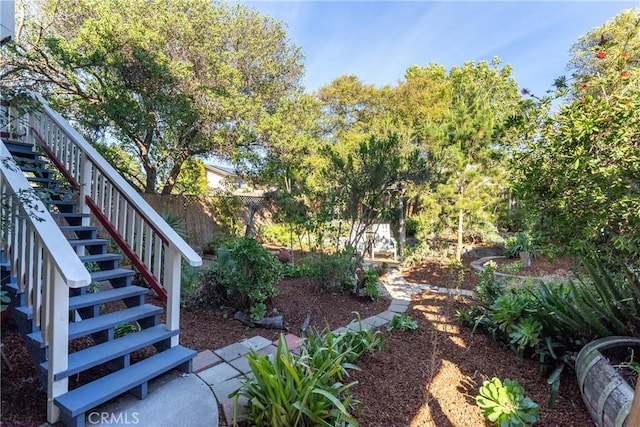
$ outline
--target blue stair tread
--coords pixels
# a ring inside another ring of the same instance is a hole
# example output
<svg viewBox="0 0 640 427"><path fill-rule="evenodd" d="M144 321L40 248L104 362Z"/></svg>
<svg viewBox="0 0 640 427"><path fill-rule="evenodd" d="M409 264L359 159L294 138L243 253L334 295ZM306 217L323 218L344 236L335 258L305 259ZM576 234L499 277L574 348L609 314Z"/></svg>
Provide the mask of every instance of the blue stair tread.
<svg viewBox="0 0 640 427"><path fill-rule="evenodd" d="M9 140L3 139L3 142L11 153L16 152L34 152L34 145L22 142L18 140Z"/></svg>
<svg viewBox="0 0 640 427"><path fill-rule="evenodd" d="M92 272L90 273L92 281L97 282L118 278L134 276L135 272L130 269L118 268L116 269L101 271Z"/></svg>
<svg viewBox="0 0 640 427"><path fill-rule="evenodd" d="M122 255L114 253L104 253L106 254L84 255L79 257L83 263L88 263L108 261L120 261L123 257Z"/></svg>
<svg viewBox="0 0 640 427"><path fill-rule="evenodd" d="M147 288L136 286L127 286L119 288L111 289L95 293L87 293L82 295L71 297L69 300L69 310L75 310L91 306L141 295L145 295L149 292ZM32 320L32 307L22 306L20 307L15 307L14 310L22 314L28 320ZM14 286L17 291L17 285L14 285Z"/></svg>
<svg viewBox="0 0 640 427"><path fill-rule="evenodd" d="M69 213L65 212L52 212L51 215L53 217L74 218L88 218L92 217L90 213L85 213L73 212Z"/></svg>
<svg viewBox="0 0 640 427"><path fill-rule="evenodd" d="M72 297L69 300L69 310L76 310L82 308L119 300L147 294L149 289L137 286L125 286L125 287L110 289L104 291L93 293L88 293Z"/></svg>
<svg viewBox="0 0 640 427"><path fill-rule="evenodd" d="M100 228L96 226L70 226L66 225L68 226L59 226L60 230L64 232L67 231L75 232L78 231L96 231Z"/></svg>
<svg viewBox="0 0 640 427"><path fill-rule="evenodd" d="M26 177L26 178L29 182L40 183L54 183L59 185L63 182L57 179L38 177Z"/></svg>
<svg viewBox="0 0 640 427"><path fill-rule="evenodd" d="M90 318L77 322L73 322L69 324L69 340L75 339L81 337L97 332L107 330L116 326L132 321L161 314L163 310L159 307L148 304L142 305ZM43 343L40 331L26 335L27 337L42 346Z"/></svg>
<svg viewBox="0 0 640 427"><path fill-rule="evenodd" d="M178 331L171 331L166 328L166 325L162 324L110 341L79 351L69 354L67 369L55 375L55 380L59 380L102 364L156 343L178 334ZM46 371L48 368L48 361L41 364L41 367Z"/></svg>
<svg viewBox="0 0 640 427"><path fill-rule="evenodd" d="M70 239L69 242L71 246L85 246L107 244L109 243L109 241L105 239Z"/></svg>
<svg viewBox="0 0 640 427"><path fill-rule="evenodd" d="M190 360L196 355L196 351L180 346L176 346L137 363L94 381L55 398L55 403L73 417L80 415L87 411L164 373Z"/></svg>

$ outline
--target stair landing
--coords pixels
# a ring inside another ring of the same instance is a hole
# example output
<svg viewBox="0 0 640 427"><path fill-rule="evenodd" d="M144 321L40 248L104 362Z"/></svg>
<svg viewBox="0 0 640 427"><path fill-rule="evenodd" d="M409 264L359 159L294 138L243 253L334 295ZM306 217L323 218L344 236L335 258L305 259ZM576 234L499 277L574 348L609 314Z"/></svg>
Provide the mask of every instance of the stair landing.
<svg viewBox="0 0 640 427"><path fill-rule="evenodd" d="M86 425L112 426L140 426L169 427L182 426L187 427L218 426L218 406L213 393L207 383L194 374L184 374L175 370L149 381L148 387L148 396L141 400L130 394L124 394L97 408L86 412ZM39 427L53 427L47 423Z"/></svg>

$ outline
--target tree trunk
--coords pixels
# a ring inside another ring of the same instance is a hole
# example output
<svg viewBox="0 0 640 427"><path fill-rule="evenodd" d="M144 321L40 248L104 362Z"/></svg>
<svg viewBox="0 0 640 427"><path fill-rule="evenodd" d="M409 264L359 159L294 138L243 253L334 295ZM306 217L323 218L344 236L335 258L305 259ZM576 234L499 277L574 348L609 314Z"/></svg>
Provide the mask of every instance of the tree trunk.
<svg viewBox="0 0 640 427"><path fill-rule="evenodd" d="M156 194L155 186L156 186L157 169L155 167L149 166L148 167L145 163L144 167L146 174L146 179L144 192L147 194Z"/></svg>
<svg viewBox="0 0 640 427"><path fill-rule="evenodd" d="M459 262L461 259L463 248L463 221L464 213L462 209L459 210L458 223L458 238L457 245L456 258Z"/></svg>

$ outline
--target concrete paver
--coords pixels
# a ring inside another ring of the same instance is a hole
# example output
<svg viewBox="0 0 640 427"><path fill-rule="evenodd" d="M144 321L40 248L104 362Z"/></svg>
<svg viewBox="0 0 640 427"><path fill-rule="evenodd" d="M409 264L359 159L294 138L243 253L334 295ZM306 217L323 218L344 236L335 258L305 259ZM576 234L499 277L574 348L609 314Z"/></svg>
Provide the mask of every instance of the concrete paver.
<svg viewBox="0 0 640 427"><path fill-rule="evenodd" d="M237 370L243 374L247 374L247 373L251 372L251 369L247 358L243 356L243 357L238 358L228 362L231 365Z"/></svg>
<svg viewBox="0 0 640 427"><path fill-rule="evenodd" d="M214 353L221 357L224 361L228 362L235 359L248 353L249 349L248 346L244 345L240 343L235 343L214 351Z"/></svg>
<svg viewBox="0 0 640 427"><path fill-rule="evenodd" d="M226 400L234 400L227 395L239 389L244 381L241 377L235 377L216 384L211 387L213 393L218 401L219 402Z"/></svg>
<svg viewBox="0 0 640 427"><path fill-rule="evenodd" d="M272 344L270 340L261 336L256 336L240 341L240 345L241 344L249 348L252 348L258 351Z"/></svg>
<svg viewBox="0 0 640 427"><path fill-rule="evenodd" d="M193 360L193 367L192 369L195 374L202 371L223 361L222 359L210 350L206 350L197 354L197 355Z"/></svg>
<svg viewBox="0 0 640 427"><path fill-rule="evenodd" d="M227 380L234 377L239 376L241 373L232 366L227 363L221 363L196 374L209 385L213 385Z"/></svg>

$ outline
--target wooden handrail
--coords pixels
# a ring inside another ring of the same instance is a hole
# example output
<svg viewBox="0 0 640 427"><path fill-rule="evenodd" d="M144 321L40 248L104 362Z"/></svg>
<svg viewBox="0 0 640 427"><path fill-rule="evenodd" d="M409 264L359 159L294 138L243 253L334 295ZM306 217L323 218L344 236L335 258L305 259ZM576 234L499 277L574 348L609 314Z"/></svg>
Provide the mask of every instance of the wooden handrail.
<svg viewBox="0 0 640 427"><path fill-rule="evenodd" d="M33 228L42 241L42 245L51 256L56 268L60 273L65 282L71 288L79 288L91 284L90 274L78 257L41 200L35 196L20 207L24 210L25 217L29 219ZM1 176L14 194L28 194L33 193L33 189L18 166L13 160L12 156L4 143L0 142L0 156L9 166L3 165Z"/></svg>
<svg viewBox="0 0 640 427"><path fill-rule="evenodd" d="M41 109L82 152L108 179L113 186L117 188L141 217L145 218L147 223L161 238L166 244L172 246L191 266L199 266L203 263L201 258L164 220L131 186L91 145L56 112L50 108L41 95L34 92L33 96L41 103Z"/></svg>

